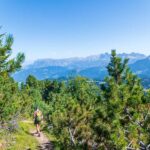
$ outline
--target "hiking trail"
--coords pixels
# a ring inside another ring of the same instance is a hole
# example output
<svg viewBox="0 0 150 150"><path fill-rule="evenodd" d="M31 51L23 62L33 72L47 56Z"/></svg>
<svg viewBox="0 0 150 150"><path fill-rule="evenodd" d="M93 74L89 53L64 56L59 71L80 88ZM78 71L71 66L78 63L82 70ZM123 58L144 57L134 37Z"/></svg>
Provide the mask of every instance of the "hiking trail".
<svg viewBox="0 0 150 150"><path fill-rule="evenodd" d="M36 130L31 130L30 132L34 137L35 135L35 137L39 143L38 149L41 150L53 150L53 148L52 144L49 140L44 134L43 132L40 132L40 137L36 134Z"/></svg>
<svg viewBox="0 0 150 150"><path fill-rule="evenodd" d="M53 150L53 145L52 144L46 135L42 132L40 132L40 136L39 137L37 133L36 135L36 129L30 129L29 132L31 135L35 137L39 144L37 148L37 150ZM31 123L33 122L29 120L25 120L21 122L29 123ZM30 150L30 149L31 148L27 149Z"/></svg>

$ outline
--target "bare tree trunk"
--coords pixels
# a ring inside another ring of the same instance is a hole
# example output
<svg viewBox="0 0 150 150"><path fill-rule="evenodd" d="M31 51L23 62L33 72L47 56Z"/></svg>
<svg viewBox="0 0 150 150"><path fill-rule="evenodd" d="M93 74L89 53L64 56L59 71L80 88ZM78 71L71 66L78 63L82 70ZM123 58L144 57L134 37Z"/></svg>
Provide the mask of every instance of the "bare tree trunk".
<svg viewBox="0 0 150 150"><path fill-rule="evenodd" d="M70 136L70 140L73 145L75 145L75 140L72 133L70 128L68 128Z"/></svg>

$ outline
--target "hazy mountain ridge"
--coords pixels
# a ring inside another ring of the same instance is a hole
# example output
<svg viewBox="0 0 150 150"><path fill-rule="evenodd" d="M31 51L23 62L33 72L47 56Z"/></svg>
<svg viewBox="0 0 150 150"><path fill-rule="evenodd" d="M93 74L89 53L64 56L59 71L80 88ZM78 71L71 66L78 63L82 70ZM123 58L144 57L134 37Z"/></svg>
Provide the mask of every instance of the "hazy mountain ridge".
<svg viewBox="0 0 150 150"><path fill-rule="evenodd" d="M106 53L102 54L89 56L84 58L77 58L57 59L41 59L34 62L34 63L27 66L25 68L18 72L13 75L16 81L25 81L26 77L30 74L34 75L35 76L39 79L41 80L46 79L52 79L67 78L70 76L74 76L79 75L93 79L100 80L101 80L107 75L106 66L109 63L110 59L110 54ZM129 54L123 53L117 55L121 57L122 58L128 58L130 59L129 64L131 68L134 72L142 77L146 76L149 71L150 74L150 57L146 57L145 55L137 53L131 53ZM147 76L150 77L150 75Z"/></svg>
<svg viewBox="0 0 150 150"><path fill-rule="evenodd" d="M86 57L81 58L81 57L68 58L64 59L41 59L37 60L31 64L25 67L28 68L41 68L51 66L60 66L69 68L74 69L85 69L90 67L94 67L98 66L105 67L108 63L110 59L110 55L109 53L106 53L98 55L93 55ZM143 59L146 57L145 55L137 53L129 53L131 54L122 53L117 55L121 57L122 58L129 58L130 60L129 64L130 63L133 63L138 60Z"/></svg>

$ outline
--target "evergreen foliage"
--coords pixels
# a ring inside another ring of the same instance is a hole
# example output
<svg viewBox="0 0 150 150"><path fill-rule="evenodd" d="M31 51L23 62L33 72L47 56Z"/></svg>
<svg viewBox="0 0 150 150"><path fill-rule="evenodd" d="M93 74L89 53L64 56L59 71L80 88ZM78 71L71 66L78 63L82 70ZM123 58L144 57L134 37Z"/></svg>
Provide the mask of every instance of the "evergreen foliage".
<svg viewBox="0 0 150 150"><path fill-rule="evenodd" d="M19 90L18 85L10 76L11 74L21 68L21 65L24 60L24 54L19 53L16 58L10 58L10 57L12 53L12 49L13 39L12 35L1 34L0 37L0 124L3 124L7 122L15 119L15 117L19 116L19 115L22 110L24 103L22 95L20 92L20 88Z"/></svg>
<svg viewBox="0 0 150 150"><path fill-rule="evenodd" d="M20 53L19 52L17 56L15 57L17 58L14 58L10 59L10 57L12 53L12 47L11 49L13 42L13 36L11 35L1 34L0 37L0 75L4 77L7 77L12 73L16 71L21 68L21 65L25 58L24 54Z"/></svg>

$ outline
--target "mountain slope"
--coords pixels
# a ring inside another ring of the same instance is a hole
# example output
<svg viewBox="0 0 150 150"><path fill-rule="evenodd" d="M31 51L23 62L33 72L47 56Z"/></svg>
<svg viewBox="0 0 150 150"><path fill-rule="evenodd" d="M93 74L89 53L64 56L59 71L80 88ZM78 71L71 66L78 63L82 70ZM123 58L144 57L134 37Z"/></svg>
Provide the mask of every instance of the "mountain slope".
<svg viewBox="0 0 150 150"><path fill-rule="evenodd" d="M55 66L49 66L51 67L35 68L24 69L18 72L13 75L14 79L21 82L24 81L25 81L25 80L28 76L29 75L33 75L40 80L51 78L52 79L56 79L60 77L66 77L74 71L72 70L71 70L65 67Z"/></svg>
<svg viewBox="0 0 150 150"><path fill-rule="evenodd" d="M102 69L99 67L90 67L92 68L88 68L83 70L78 73L80 75L84 77L85 77L97 80L103 80L104 78L107 74L107 70L106 69Z"/></svg>
<svg viewBox="0 0 150 150"><path fill-rule="evenodd" d="M131 69L137 74L139 75L143 75L149 77L150 77L150 57L147 57L147 58L140 60L139 60L133 64L130 65Z"/></svg>
<svg viewBox="0 0 150 150"><path fill-rule="evenodd" d="M106 67L110 60L110 54L106 53L105 54L95 55L83 58L78 58L58 59L44 59L35 61L33 64L26 66L27 67L18 72L13 75L14 79L18 81L25 81L26 77L30 74L41 80L46 79L53 79L66 78L69 76L79 75L90 78L99 80L103 80L103 79L107 74ZM145 68L140 65L143 65L140 63L145 63L143 64L147 63L142 61L147 61L146 55L135 53L128 54L124 53L123 54L119 54L120 57L124 59L124 58L128 58L130 59L129 63L134 72L138 73L137 72L137 65L139 67L141 66L141 69ZM141 71L140 68L138 71Z"/></svg>

